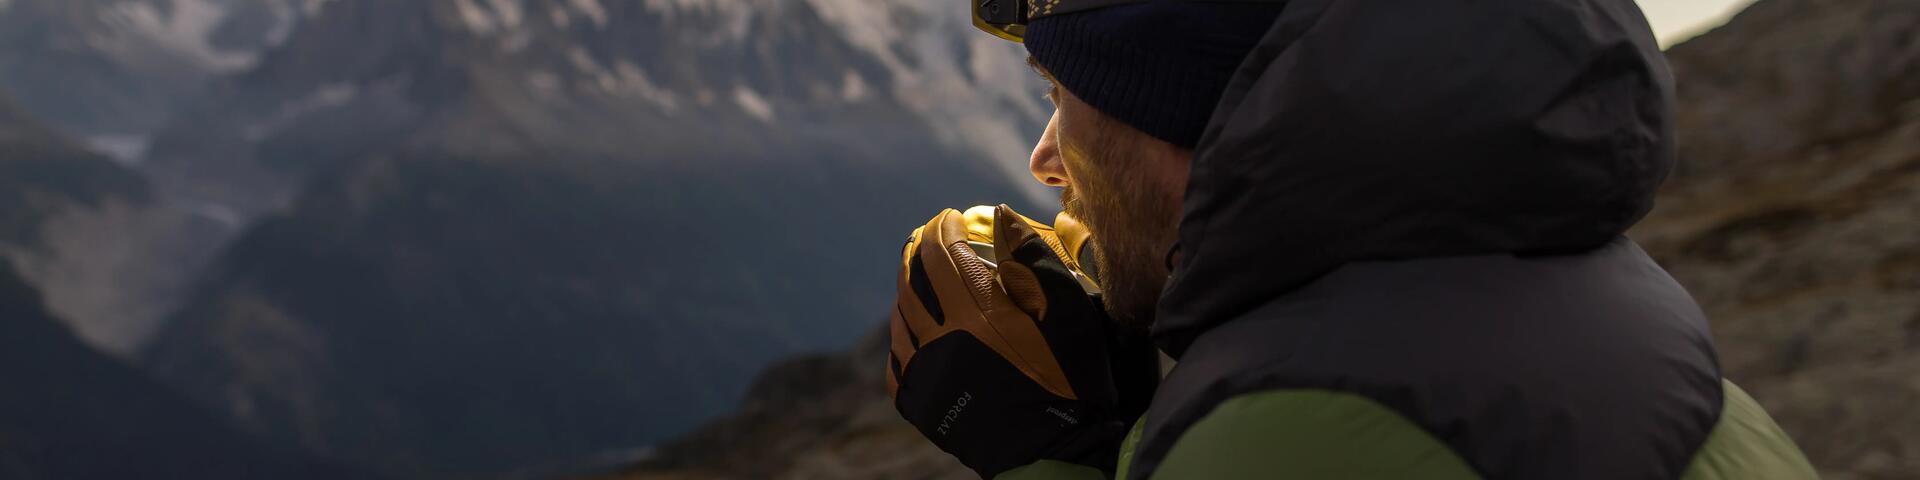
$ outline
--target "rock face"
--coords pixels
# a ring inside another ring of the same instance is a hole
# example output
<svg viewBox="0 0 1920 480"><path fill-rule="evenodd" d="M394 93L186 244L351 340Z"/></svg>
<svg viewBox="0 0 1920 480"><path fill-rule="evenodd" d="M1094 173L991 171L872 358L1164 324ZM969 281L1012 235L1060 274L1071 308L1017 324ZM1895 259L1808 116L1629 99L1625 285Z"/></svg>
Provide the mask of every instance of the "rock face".
<svg viewBox="0 0 1920 480"><path fill-rule="evenodd" d="M180 218L155 210L152 185L135 172L85 148L20 111L0 93L0 256L12 260L20 275L44 293L49 307L84 339L116 355L128 355L168 303L159 299L170 292L149 287L183 282L187 272L156 268L128 258L163 251L175 244L142 241L159 237L148 234L168 227L185 225Z"/></svg>
<svg viewBox="0 0 1920 480"><path fill-rule="evenodd" d="M0 94L0 244L20 249L43 249L42 228L47 221L71 209L96 207L113 200L140 202L149 196L148 185L138 175L74 144L64 136L44 126L14 105L9 98Z"/></svg>
<svg viewBox="0 0 1920 480"><path fill-rule="evenodd" d="M404 477L535 475L622 457L732 407L757 369L787 354L841 348L892 293L888 263L905 231L942 207L1033 198L1007 170L1031 144L1012 132L1037 132L1041 124L1037 80L1019 61L1017 46L973 35L935 3L756 0L601 2L589 0L333 0L252 70L216 84L218 93L158 135L149 167L163 193L228 208L242 230L142 357L161 379L254 433ZM894 15L878 28L842 28L877 14Z"/></svg>
<svg viewBox="0 0 1920 480"><path fill-rule="evenodd" d="M242 479L253 478L318 479L365 478L360 474L304 458L292 452L267 447L224 426L218 417L206 412L131 367L93 351L44 310L36 292L14 274L11 263L0 258L0 335L7 345L0 352L0 428L0 477L23 480L56 479L158 478Z"/></svg>
<svg viewBox="0 0 1920 480"><path fill-rule="evenodd" d="M1920 396L1920 258L1920 98L1920 2L1866 0L1762 0L1719 29L1669 50L1679 88L1682 161L1653 215L1632 233L1698 298L1713 320L1725 375L1749 389L1799 443L1828 479L1909 479L1920 470L1920 413L1911 408Z"/></svg>
<svg viewBox="0 0 1920 480"><path fill-rule="evenodd" d="M0 0L0 95L10 99L0 120L0 171L0 201L0 224L33 230L0 233L0 249L15 260L22 276L42 291L50 308L88 342L116 356L131 357L190 284L192 276L230 232L193 205L181 205L139 170L148 135L211 77L253 64L259 51L283 39L306 10L323 2L300 0ZM36 195L49 190L83 194L66 201L38 195L20 201L7 195Z"/></svg>
<svg viewBox="0 0 1920 480"><path fill-rule="evenodd" d="M851 351L833 355L811 355L790 359L765 370L752 386L739 412L658 449L648 461L596 478L638 480L670 480L711 478L744 479L970 479L978 476L924 440L920 433L900 418L885 394L883 371L874 360L886 358L886 332L881 330L868 335Z"/></svg>
<svg viewBox="0 0 1920 480"><path fill-rule="evenodd" d="M1678 81L1681 160L1652 215L1630 232L1693 293L1712 319L1725 374L1755 395L1796 440L1827 479L1911 479L1920 469L1920 409L1920 314L1920 179L1920 2L1878 0L1762 0L1721 28L1668 51ZM744 410L659 450L658 456L611 478L648 479L737 478L969 478L970 473L935 449L892 412L877 376L884 346L873 339L843 356L798 358L764 373Z"/></svg>

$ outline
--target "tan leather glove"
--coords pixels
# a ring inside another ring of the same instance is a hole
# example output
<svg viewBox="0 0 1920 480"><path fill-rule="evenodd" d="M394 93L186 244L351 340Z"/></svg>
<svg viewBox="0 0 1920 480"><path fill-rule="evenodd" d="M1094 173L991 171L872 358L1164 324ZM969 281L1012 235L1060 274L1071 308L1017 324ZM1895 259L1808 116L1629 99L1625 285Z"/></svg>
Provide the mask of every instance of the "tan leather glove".
<svg viewBox="0 0 1920 480"><path fill-rule="evenodd" d="M1090 235L1070 218L1056 218L1057 228L1025 218L1003 205L997 208L977 207L964 213L947 209L914 232L903 253L895 309L890 321L891 345L887 379L897 409L929 439L986 478L1046 458L1111 470L1118 443L1132 421L1144 411L1158 377L1157 354L1145 338L1124 332L1109 321L1097 298L1097 284L1078 267Z"/></svg>

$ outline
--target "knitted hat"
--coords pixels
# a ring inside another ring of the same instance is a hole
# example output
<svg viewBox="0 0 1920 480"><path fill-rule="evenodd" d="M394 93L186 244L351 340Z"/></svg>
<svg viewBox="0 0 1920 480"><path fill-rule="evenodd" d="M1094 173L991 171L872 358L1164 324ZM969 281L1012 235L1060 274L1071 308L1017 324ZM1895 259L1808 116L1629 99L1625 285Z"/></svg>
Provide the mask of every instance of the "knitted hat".
<svg viewBox="0 0 1920 480"><path fill-rule="evenodd" d="M1158 0L1036 18L1026 27L1024 43L1030 54L1062 87L1101 112L1154 137L1185 148L1194 148L1235 69L1272 25L1284 3L1229 3Z"/></svg>

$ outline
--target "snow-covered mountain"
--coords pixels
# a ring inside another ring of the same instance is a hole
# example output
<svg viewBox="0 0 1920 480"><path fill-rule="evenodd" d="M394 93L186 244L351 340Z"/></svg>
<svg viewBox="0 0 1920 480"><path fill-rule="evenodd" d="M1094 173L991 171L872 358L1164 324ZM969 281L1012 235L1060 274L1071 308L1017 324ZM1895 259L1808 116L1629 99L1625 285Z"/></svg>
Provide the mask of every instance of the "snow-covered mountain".
<svg viewBox="0 0 1920 480"><path fill-rule="evenodd" d="M146 168L162 195L219 210L240 233L145 356L162 379L254 432L295 443L325 456L407 477L552 472L583 458L619 457L733 406L753 371L781 355L843 346L887 308L900 237L942 207L1007 202L1039 213L1051 204L1024 174L1024 157L1044 121L1039 79L1025 68L1020 47L977 34L936 1L847 2L774 0L640 1L548 0L332 0L249 70L218 81L157 136Z"/></svg>
<svg viewBox="0 0 1920 480"><path fill-rule="evenodd" d="M312 168L390 144L403 144L485 154L549 152L616 157L671 154L674 148L748 147L760 129L873 140L898 124L856 125L880 110L901 111L929 127L941 147L973 151L1011 178L1025 178L1023 158L1045 117L1038 79L1023 66L1020 47L972 33L970 26L933 0L858 2L843 0L668 0L613 2L594 0L413 0L331 6L293 41L265 57L259 67L213 86L216 97L193 107L157 138L153 154L161 172L247 217L284 205ZM691 130L702 121L728 127ZM1036 187L1026 194L1033 201L1045 200Z"/></svg>
<svg viewBox="0 0 1920 480"><path fill-rule="evenodd" d="M137 156L144 133L159 126L181 99L192 96L210 76L243 70L256 63L261 50L287 38L302 17L318 9L324 0L0 0L0 91L8 92L31 114L74 136L97 139L97 143L128 157Z"/></svg>

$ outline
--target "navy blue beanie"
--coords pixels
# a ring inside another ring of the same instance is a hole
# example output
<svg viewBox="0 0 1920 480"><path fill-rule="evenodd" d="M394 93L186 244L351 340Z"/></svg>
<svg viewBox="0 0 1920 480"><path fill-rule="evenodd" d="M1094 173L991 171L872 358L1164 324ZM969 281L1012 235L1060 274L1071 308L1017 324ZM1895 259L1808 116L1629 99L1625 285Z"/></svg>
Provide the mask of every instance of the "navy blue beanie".
<svg viewBox="0 0 1920 480"><path fill-rule="evenodd" d="M1158 0L1037 18L1026 27L1024 42L1030 54L1067 90L1099 111L1152 136L1185 148L1194 148L1235 69L1270 28L1284 3L1229 3Z"/></svg>

